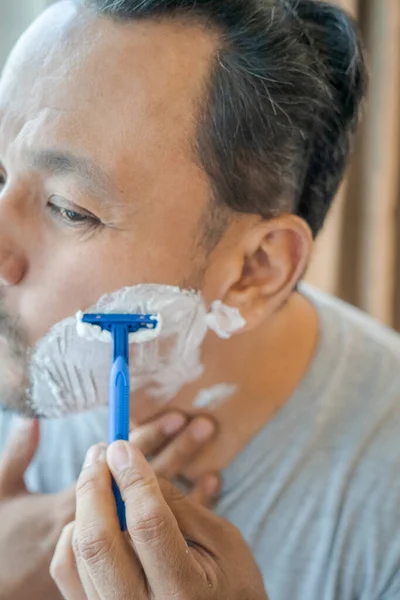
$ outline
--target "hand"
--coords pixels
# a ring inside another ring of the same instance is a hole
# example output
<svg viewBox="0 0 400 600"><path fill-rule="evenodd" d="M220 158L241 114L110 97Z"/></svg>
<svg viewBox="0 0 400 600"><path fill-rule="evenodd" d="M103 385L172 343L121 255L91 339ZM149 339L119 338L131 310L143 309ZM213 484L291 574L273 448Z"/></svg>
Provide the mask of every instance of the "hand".
<svg viewBox="0 0 400 600"><path fill-rule="evenodd" d="M153 469L138 449L132 444L117 441L108 448L97 446L89 451L86 462L77 485L77 502L76 521L65 528L58 544L52 563L51 572L66 600L223 600L267 600L261 576L249 549L236 528L180 493L168 483L159 484ZM111 489L110 469L116 480L126 504L128 535L120 532Z"/></svg>
<svg viewBox="0 0 400 600"><path fill-rule="evenodd" d="M182 481L186 485L181 476L185 469L213 437L216 432L216 426L212 420L201 416L190 419L182 413L169 412L146 424L133 428L130 438L131 442L135 444L148 459L154 471L158 477L171 481ZM193 485L189 496L204 506L211 506L215 501L218 495L220 485L219 478L216 474L208 473L199 478Z"/></svg>
<svg viewBox="0 0 400 600"><path fill-rule="evenodd" d="M26 420L23 425L12 435L0 461L0 600L59 600L61 596L49 573L50 562L63 527L75 517L75 488L57 495L36 495L28 493L24 483L24 474L36 451L39 440L39 422ZM175 478L205 444L207 437L200 439L192 434L201 429L201 418L189 422L184 415L171 413L143 426L136 428L131 438L145 454L152 454L156 471L166 478ZM218 491L218 479L214 476L204 476L194 485L193 496L199 503L210 504Z"/></svg>
<svg viewBox="0 0 400 600"><path fill-rule="evenodd" d="M64 526L74 518L75 510L75 488L56 495L35 495L28 493L24 483L24 473L33 458L39 442L39 423L34 421L27 421L11 436L0 462L0 600L59 600L61 596L54 582L49 575L49 565L60 534Z"/></svg>

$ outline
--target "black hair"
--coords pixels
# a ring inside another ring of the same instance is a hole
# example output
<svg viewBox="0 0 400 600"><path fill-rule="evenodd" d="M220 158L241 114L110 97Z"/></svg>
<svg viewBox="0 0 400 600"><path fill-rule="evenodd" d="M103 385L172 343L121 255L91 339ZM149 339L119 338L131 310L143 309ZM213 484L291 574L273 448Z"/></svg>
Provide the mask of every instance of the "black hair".
<svg viewBox="0 0 400 600"><path fill-rule="evenodd" d="M192 19L219 32L219 42L210 72L206 98L199 116L197 150L203 168L209 176L216 204L243 213L253 213L268 219L283 212L293 212L305 220L315 236L319 232L344 174L367 85L367 72L360 35L355 21L343 10L323 0L85 0L100 13L118 19Z"/></svg>

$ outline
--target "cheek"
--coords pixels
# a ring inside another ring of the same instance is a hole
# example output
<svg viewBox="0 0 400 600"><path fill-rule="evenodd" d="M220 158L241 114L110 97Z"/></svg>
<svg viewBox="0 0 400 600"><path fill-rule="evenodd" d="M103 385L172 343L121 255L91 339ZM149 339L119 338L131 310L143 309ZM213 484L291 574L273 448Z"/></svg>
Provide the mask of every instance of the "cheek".
<svg viewBox="0 0 400 600"><path fill-rule="evenodd" d="M10 305L18 314L32 344L45 335L54 324L67 317L96 303L101 296L127 286L131 286L141 283L156 283L180 286L186 277L186 271L193 267L188 254L183 252L180 244L163 243L155 244L153 235L146 235L132 243L132 236L122 236L102 241L101 238L78 242L72 238L68 243L53 243L47 248L41 248L40 256L32 257L29 274L22 286L14 290L14 298Z"/></svg>

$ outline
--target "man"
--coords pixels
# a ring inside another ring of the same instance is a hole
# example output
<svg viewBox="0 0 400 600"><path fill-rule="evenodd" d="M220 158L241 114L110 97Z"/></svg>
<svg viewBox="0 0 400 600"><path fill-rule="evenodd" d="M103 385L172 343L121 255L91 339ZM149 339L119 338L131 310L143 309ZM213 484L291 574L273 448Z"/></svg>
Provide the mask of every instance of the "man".
<svg viewBox="0 0 400 600"><path fill-rule="evenodd" d="M34 344L55 322L96 301L103 293L145 281L180 285L201 290L207 302L219 299L239 309L247 326L228 342L208 336L203 347L204 377L181 391L171 406L189 415L195 414L193 399L200 390L224 383L235 385L237 393L213 412L219 431L210 446L179 474L194 482L203 473L222 471L223 489L215 512L239 527L261 569L268 594L273 599L396 598L400 593L399 485L399 338L343 304L297 285L309 262L313 239L321 227L343 175L367 84L360 42L353 23L340 9L318 1L242 0L145 0L93 1L84 5L70 1L54 6L26 33L10 57L0 84L0 161L1 165L0 240L2 291L5 313L17 318L29 344ZM88 445L104 440L103 413L45 423L43 443L29 477L34 491L56 493L75 480ZM7 522L8 541L27 543L21 516L20 472L13 483L9 452L1 522ZM59 496L29 499L29 520L52 531L48 507L63 505ZM160 407L143 395L135 397L132 418L142 425L158 415ZM36 430L29 429L30 449L34 446ZM3 431L11 429L9 417L3 416ZM57 507L57 525L66 518ZM5 557L10 551L10 542L0 550Z"/></svg>

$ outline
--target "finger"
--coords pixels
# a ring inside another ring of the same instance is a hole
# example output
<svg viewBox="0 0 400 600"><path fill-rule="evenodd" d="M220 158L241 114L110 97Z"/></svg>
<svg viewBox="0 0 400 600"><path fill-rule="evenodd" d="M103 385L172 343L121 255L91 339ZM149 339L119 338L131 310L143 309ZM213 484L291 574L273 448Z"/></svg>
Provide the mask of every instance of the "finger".
<svg viewBox="0 0 400 600"><path fill-rule="evenodd" d="M163 416L154 421L134 428L131 432L130 437L130 441L136 445L145 456L153 455L161 449L172 436L176 435L187 423L187 418L183 414L174 412Z"/></svg>
<svg viewBox="0 0 400 600"><path fill-rule="evenodd" d="M77 560L76 556L75 551L73 551L77 570L80 582L86 598L88 600L100 600L100 598L103 598L101 589L97 590L92 580L87 567L83 560ZM72 543L73 548L77 547L76 546L76 530L74 527L74 533Z"/></svg>
<svg viewBox="0 0 400 600"><path fill-rule="evenodd" d="M217 474L207 474L197 481L189 495L192 500L205 507L212 508L216 501L220 492L220 480Z"/></svg>
<svg viewBox="0 0 400 600"><path fill-rule="evenodd" d="M65 600L88 600L81 582L77 568L72 545L75 523L72 522L64 528L59 539L50 567L50 574L58 587Z"/></svg>
<svg viewBox="0 0 400 600"><path fill-rule="evenodd" d="M105 460L105 448L102 444L90 449L77 484L76 524L73 545L77 566L85 591L89 596L91 587L95 589L101 598L148 598L145 594L145 585L141 568L133 550L120 528L111 486L111 476Z"/></svg>
<svg viewBox="0 0 400 600"><path fill-rule="evenodd" d="M227 522L204 506L193 500L193 498L182 493L167 480L160 480L159 483L161 491L165 500L175 517L181 531L185 538L193 542L195 546L201 547L206 550L209 554L218 556L219 552L220 540L223 539L226 533ZM232 530L233 526L229 522L229 526Z"/></svg>
<svg viewBox="0 0 400 600"><path fill-rule="evenodd" d="M156 456L152 460L152 467L158 476L171 480L181 473L184 468L196 455L207 441L211 440L216 431L216 427L212 420L202 417L197 417L190 423L188 427L169 444Z"/></svg>
<svg viewBox="0 0 400 600"><path fill-rule="evenodd" d="M126 505L127 526L132 542L144 571L152 594L156 597L176 597L178 592L184 596L194 589L200 589L203 582L200 568L188 550L187 545L175 518L163 497L154 471L139 450L134 445L119 441L108 447L107 460L118 485Z"/></svg>
<svg viewBox="0 0 400 600"><path fill-rule="evenodd" d="M26 490L24 479L24 474L31 462L35 454L39 444L39 422L36 420L24 420L18 425L16 430L12 433L1 458L0 463L0 494L4 496L9 495L14 495Z"/></svg>
<svg viewBox="0 0 400 600"><path fill-rule="evenodd" d="M232 565L238 564L239 549L247 546L240 530L231 523L215 514L178 491L170 482L160 479L160 488L164 497L175 517L181 530L187 539L192 555L201 567L208 585L211 583L211 587L217 586L221 575L224 580L226 575L221 567L219 558L224 555L225 563ZM262 585L262 579L257 570L249 575L249 581L255 582L255 589ZM201 598L208 597L203 587L197 597Z"/></svg>

